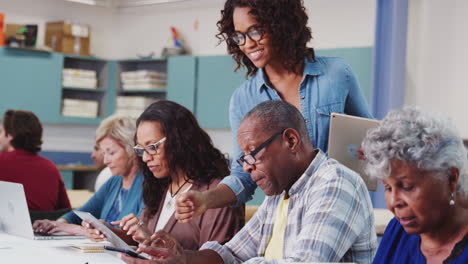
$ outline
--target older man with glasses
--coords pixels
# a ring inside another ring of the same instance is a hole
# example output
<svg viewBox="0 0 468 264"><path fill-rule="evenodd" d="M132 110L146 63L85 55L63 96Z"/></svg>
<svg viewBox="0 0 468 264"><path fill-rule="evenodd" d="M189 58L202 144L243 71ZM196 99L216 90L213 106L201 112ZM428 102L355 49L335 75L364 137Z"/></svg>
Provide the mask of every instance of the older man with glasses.
<svg viewBox="0 0 468 264"><path fill-rule="evenodd" d="M247 114L242 121L237 134L239 145L244 153L237 161L265 193L267 197L251 220L230 241L223 245L216 242L206 242L199 251L184 251L178 243L166 233L155 233L152 238L157 244L146 243L139 250L151 254L152 260L144 261L125 256L120 256L128 263L271 263L296 262L344 262L371 263L377 246L371 202L365 184L359 175L325 155L321 150L314 149L308 137L304 119L295 107L283 101L267 101L258 105Z"/></svg>

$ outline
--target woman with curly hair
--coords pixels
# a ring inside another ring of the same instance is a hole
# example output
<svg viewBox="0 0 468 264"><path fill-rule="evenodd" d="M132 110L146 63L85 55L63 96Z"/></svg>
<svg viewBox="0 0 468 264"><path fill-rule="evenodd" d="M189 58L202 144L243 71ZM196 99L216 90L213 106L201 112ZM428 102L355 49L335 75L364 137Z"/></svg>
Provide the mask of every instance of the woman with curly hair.
<svg viewBox="0 0 468 264"><path fill-rule="evenodd" d="M380 179L385 189L385 199L388 208L395 216L388 224L373 263L416 263L451 263L468 263L468 209L467 205L468 191L468 179L466 169L468 163L467 151L459 134L453 124L446 117L434 115L413 107L408 107L392 111L381 121L379 126L368 131L362 145L366 160L365 169L370 176Z"/></svg>
<svg viewBox="0 0 468 264"><path fill-rule="evenodd" d="M118 224L125 233L127 242L149 240L153 232L162 230L172 235L187 249L197 250L204 243L208 241L216 241L224 243L231 239L244 224L244 207L231 207L209 210L197 217L188 224L178 223L174 217L175 197L179 194L192 190L200 192L215 188L224 176L229 175L229 165L227 160L219 150L214 147L208 134L201 129L197 121L191 112L182 106L170 101L158 101L149 106L137 120L136 145L134 149L139 159L139 166L144 175L143 188L143 198L145 205L142 215L139 219L133 213L112 224Z"/></svg>
<svg viewBox="0 0 468 264"><path fill-rule="evenodd" d="M316 57L313 48L308 48L307 43L312 39L311 30L307 25L308 16L301 0L227 0L221 14L221 20L217 23L219 31L218 39L226 41L229 53L237 63L237 68L246 67L248 79L232 95L230 103L230 118L236 158L243 154L237 144L236 136L240 122L246 113L261 102L268 100L283 100L295 106L302 114L306 122L309 137L314 147L327 153L330 112L342 113L371 118L367 103L348 64L342 58L332 57ZM204 193L188 192L177 199L177 220L186 221L210 208L215 208L240 203L244 203L251 199L256 187L249 174L243 171L243 167L234 162L230 176L226 177L217 188Z"/></svg>

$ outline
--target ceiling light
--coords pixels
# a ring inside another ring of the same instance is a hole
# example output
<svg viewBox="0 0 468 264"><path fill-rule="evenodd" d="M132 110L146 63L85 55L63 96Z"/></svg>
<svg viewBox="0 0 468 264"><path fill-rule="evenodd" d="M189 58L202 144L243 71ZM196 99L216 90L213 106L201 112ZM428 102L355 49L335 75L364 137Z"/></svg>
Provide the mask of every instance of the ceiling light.
<svg viewBox="0 0 468 264"><path fill-rule="evenodd" d="M78 3L83 4L95 6L109 6L109 2L105 0L66 0L66 1Z"/></svg>
<svg viewBox="0 0 468 264"><path fill-rule="evenodd" d="M188 1L189 0L120 0L117 6L120 7L134 7L139 6L152 5L168 3L172 3Z"/></svg>

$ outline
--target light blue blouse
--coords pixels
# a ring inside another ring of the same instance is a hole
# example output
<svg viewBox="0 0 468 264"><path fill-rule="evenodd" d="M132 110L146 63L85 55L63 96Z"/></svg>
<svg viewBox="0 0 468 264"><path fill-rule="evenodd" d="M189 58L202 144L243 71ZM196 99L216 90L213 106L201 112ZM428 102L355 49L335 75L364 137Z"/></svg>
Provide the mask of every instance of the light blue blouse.
<svg viewBox="0 0 468 264"><path fill-rule="evenodd" d="M315 148L319 148L326 153L328 149L328 140L330 112L343 113L372 119L366 100L359 87L355 76L348 65L342 58L334 57L316 57L316 61L305 59L305 65L302 79L299 89L301 112L305 120L310 139ZM270 86L262 68L256 74L241 85L232 95L230 103L230 121L234 145L235 160L242 154L237 142L237 131L245 114L260 103L269 100L282 100L277 92ZM220 183L229 186L237 196L238 204L244 203L252 199L256 186L249 174L244 172L241 166L234 162L231 168L231 175L224 178Z"/></svg>
<svg viewBox="0 0 468 264"><path fill-rule="evenodd" d="M88 212L99 219L107 219L110 212L116 200L122 187L122 176L113 176L82 206L77 210ZM118 220L131 213L140 216L141 213L144 207L144 203L142 197L142 190L143 174L137 173L129 190L123 202L122 210L118 214ZM72 212L70 212L60 217L65 219L70 223L77 224L81 224L81 219Z"/></svg>

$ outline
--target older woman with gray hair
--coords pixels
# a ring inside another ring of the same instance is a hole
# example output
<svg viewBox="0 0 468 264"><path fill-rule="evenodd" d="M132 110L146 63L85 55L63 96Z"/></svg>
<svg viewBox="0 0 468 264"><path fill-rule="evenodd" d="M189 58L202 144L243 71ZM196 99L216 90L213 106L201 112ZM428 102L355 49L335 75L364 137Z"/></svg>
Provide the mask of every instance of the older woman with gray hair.
<svg viewBox="0 0 468 264"><path fill-rule="evenodd" d="M104 157L104 162L106 166L110 168L113 176L82 206L77 210L88 212L98 218L102 219L109 224L131 213L140 215L144 207L142 196L142 188L143 176L138 170L138 163L133 149L136 126L136 120L127 116L119 115L114 115L103 120L96 132L96 141ZM80 225L81 219L72 212L64 215L56 221L43 220L39 220L34 223L33 228L37 232L50 234L58 231L62 231L78 235L87 235L95 240L103 240L104 236L99 237L89 234L85 228Z"/></svg>
<svg viewBox="0 0 468 264"><path fill-rule="evenodd" d="M466 205L468 189L468 181L465 169L467 162L467 152L459 135L451 123L445 118L431 116L411 106L403 109L390 112L377 128L371 129L364 140L362 146L366 161L366 170L369 175L380 179L385 187L385 197L388 209L396 216L388 225L373 263L468 263L468 209Z"/></svg>

